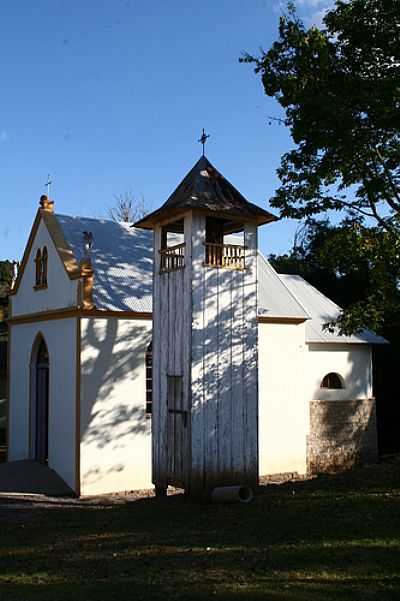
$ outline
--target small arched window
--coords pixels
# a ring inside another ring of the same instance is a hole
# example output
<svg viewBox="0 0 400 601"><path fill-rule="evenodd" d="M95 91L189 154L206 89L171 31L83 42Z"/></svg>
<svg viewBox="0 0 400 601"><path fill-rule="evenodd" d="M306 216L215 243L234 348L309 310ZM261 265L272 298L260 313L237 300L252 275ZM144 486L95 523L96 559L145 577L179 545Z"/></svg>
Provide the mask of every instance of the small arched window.
<svg viewBox="0 0 400 601"><path fill-rule="evenodd" d="M48 258L48 254L46 246L44 246L42 253L42 261L41 280L41 284L44 286L48 285L47 284L47 272Z"/></svg>
<svg viewBox="0 0 400 601"><path fill-rule="evenodd" d="M145 354L145 359L146 383L145 381L146 387L146 415L152 415L152 401L153 397L152 386L152 343L151 341Z"/></svg>
<svg viewBox="0 0 400 601"><path fill-rule="evenodd" d="M36 271L35 284L36 286L40 286L41 284L42 262L42 254L40 249L37 249L35 260Z"/></svg>
<svg viewBox="0 0 400 601"><path fill-rule="evenodd" d="M330 389L344 389L344 383L343 379L339 374L334 372L329 372L331 373L326 374L322 380L321 384L321 388Z"/></svg>

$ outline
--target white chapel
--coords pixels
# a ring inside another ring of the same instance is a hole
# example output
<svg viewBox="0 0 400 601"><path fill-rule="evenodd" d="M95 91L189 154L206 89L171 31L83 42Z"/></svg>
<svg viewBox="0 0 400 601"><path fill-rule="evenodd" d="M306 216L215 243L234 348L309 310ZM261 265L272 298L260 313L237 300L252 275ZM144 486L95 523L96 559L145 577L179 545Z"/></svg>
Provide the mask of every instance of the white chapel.
<svg viewBox="0 0 400 601"><path fill-rule="evenodd" d="M53 469L77 496L157 487L160 492L170 484L194 492L218 485L246 483L254 487L259 477L284 478L345 469L377 459L376 418L372 376L372 346L386 341L368 330L348 337L324 330L323 324L336 318L341 309L299 276L278 274L257 248L257 227L273 228L274 216L246 200L203 155L162 207L133 226L123 223L57 214L53 202L43 195L32 227L11 296L9 322L9 358L8 460L33 459Z"/></svg>

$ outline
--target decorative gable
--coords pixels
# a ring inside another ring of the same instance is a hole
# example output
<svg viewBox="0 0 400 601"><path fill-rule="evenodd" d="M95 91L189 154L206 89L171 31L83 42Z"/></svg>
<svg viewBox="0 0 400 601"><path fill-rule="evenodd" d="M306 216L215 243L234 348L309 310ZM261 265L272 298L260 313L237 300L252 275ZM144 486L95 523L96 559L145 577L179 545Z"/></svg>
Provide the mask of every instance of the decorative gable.
<svg viewBox="0 0 400 601"><path fill-rule="evenodd" d="M18 276L11 294L12 316L28 314L77 306L77 300L78 280L81 274L81 269L63 235L56 218L53 214L53 203L42 196L41 201L41 207L38 211L25 250Z"/></svg>

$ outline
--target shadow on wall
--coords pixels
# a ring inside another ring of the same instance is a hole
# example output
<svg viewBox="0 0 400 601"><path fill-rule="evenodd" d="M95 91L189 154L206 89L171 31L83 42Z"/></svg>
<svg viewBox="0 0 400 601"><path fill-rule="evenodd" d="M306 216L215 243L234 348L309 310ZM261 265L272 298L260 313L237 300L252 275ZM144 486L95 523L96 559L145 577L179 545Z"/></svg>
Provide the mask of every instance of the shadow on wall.
<svg viewBox="0 0 400 601"><path fill-rule="evenodd" d="M251 284L246 291L243 272L213 269L205 270L205 275L200 284L203 288L204 302L200 327L193 332L193 366L195 373L203 374L193 384L193 397L203 401L199 404L199 419L195 421L200 429L196 437L201 436L204 447L203 460L208 485L211 486L214 477L219 484L257 480L258 469L257 462L257 429L256 404L252 410L252 403L246 403L246 397L250 399L257 391L257 348L256 344L257 322L255 313L254 288ZM244 324L250 320L248 309L254 308L254 331L245 330ZM250 413L246 417L245 406ZM249 425L254 422L254 429Z"/></svg>
<svg viewBox="0 0 400 601"><path fill-rule="evenodd" d="M145 392L143 379L143 390L137 391L135 381L138 377L139 370L144 368L144 360L145 352L151 338L151 331L142 326L113 318L99 321L94 318L89 320L83 344L83 350L90 348L92 357L84 362L82 369L83 400L81 408L81 439L87 444L93 444L100 450L109 447L110 451L124 448L128 437L135 435L149 433L149 422L146 416ZM118 463L107 471L123 471L124 464ZM115 394L115 403L109 402ZM93 467L95 472L101 471Z"/></svg>

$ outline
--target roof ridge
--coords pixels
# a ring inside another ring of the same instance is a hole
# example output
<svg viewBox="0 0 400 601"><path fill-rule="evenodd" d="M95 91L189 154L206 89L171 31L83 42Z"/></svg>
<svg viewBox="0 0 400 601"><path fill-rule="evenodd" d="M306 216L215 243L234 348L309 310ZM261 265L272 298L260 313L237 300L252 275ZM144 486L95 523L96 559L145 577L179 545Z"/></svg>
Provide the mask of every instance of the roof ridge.
<svg viewBox="0 0 400 601"><path fill-rule="evenodd" d="M278 273L270 263L266 257L262 254L260 250L258 250L258 252L264 261L268 268L276 274L277 278L288 293L300 307L301 307L308 319L312 319L312 317L299 300L296 296L286 285L282 280L279 273Z"/></svg>
<svg viewBox="0 0 400 601"><path fill-rule="evenodd" d="M302 276L297 274L279 274L285 277L293 277L293 276L300 279L305 282L308 286L317 292L319 296L329 301L329 303L333 305L342 312L343 308L336 303L329 297L327 296L323 293L306 279Z"/></svg>
<svg viewBox="0 0 400 601"><path fill-rule="evenodd" d="M387 343L386 339L369 328L362 328L360 331L350 335L343 335L341 341L335 340L323 340L321 341L334 344L340 342L344 344L358 344L362 343L367 344L380 344L384 342ZM297 274L278 274L284 278L295 278L300 280L305 283L308 288L309 288L321 298L328 302L331 307L335 307L340 312L344 309L323 293L302 276ZM318 318L312 316L310 324L314 330L313 321ZM371 336L375 338L375 342L367 338ZM335 332L333 335L337 337L340 335ZM324 316L320 316L322 320ZM353 341L352 338L356 338ZM315 340L310 342L316 342Z"/></svg>
<svg viewBox="0 0 400 601"><path fill-rule="evenodd" d="M54 215L57 217L64 217L75 220L79 220L77 219L84 220L95 221L99 223L111 223L122 226L131 228L131 224L127 222L121 221L115 221L112 219L91 217L79 215L67 215L69 214L55 212Z"/></svg>

